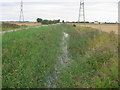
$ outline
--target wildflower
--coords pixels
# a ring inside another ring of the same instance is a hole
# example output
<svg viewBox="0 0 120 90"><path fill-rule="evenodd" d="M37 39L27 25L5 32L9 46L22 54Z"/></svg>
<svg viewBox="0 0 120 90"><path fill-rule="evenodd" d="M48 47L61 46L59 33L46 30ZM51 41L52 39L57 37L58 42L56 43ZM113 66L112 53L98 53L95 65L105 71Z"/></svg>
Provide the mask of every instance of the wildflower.
<svg viewBox="0 0 120 90"><path fill-rule="evenodd" d="M104 54L108 54L110 52L106 51L103 51Z"/></svg>

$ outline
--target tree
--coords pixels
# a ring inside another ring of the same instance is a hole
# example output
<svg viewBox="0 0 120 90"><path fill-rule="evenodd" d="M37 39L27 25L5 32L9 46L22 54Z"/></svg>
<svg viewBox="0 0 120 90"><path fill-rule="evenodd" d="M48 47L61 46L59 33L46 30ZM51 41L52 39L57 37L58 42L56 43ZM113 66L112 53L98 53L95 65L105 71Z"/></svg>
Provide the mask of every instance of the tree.
<svg viewBox="0 0 120 90"><path fill-rule="evenodd" d="M41 18L37 18L37 22L40 23L43 21Z"/></svg>
<svg viewBox="0 0 120 90"><path fill-rule="evenodd" d="M48 20L44 20L40 23L45 24L49 24L49 21Z"/></svg>
<svg viewBox="0 0 120 90"><path fill-rule="evenodd" d="M64 20L61 22L64 23Z"/></svg>
<svg viewBox="0 0 120 90"><path fill-rule="evenodd" d="M58 23L60 23L60 19L59 18Z"/></svg>
<svg viewBox="0 0 120 90"><path fill-rule="evenodd" d="M37 18L37 22L39 23L46 24L53 24L60 23L60 19L56 20L46 20L48 19L44 20L40 18Z"/></svg>

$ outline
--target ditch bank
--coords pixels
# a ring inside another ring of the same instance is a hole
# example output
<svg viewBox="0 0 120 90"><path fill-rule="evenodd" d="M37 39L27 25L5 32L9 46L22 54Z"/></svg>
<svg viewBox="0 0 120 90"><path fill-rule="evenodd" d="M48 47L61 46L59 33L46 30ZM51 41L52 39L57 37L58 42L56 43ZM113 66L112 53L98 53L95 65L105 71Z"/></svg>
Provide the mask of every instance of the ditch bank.
<svg viewBox="0 0 120 90"><path fill-rule="evenodd" d="M62 47L61 50L61 54L58 58L58 62L57 60L55 67L54 65L54 70L46 77L46 81L45 86L49 88L53 88L57 87L57 86L59 83L59 77L58 79L59 74L64 66L65 68L66 66L69 62L70 58L68 56L68 49L67 42L69 38L69 35L67 33L63 32L63 36L61 46Z"/></svg>

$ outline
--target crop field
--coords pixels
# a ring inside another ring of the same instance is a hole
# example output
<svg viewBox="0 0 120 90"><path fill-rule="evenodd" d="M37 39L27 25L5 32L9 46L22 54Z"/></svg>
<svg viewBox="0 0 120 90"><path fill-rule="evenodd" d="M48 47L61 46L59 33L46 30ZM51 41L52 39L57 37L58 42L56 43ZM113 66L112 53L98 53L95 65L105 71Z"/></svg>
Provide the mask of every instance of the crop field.
<svg viewBox="0 0 120 90"><path fill-rule="evenodd" d="M118 24L84 24L86 25L82 24L77 24L78 26L82 26L89 27L100 30L104 32L110 33L112 31L116 33L114 34L118 34Z"/></svg>
<svg viewBox="0 0 120 90"><path fill-rule="evenodd" d="M2 35L2 82L3 88L57 88L111 88L119 88L118 81L118 36L113 32L108 33L95 29L88 27L82 27L78 25L75 27L71 24L57 24L55 25L49 25L44 27L34 28L34 26L28 30L24 30L24 29L19 31L6 33Z"/></svg>

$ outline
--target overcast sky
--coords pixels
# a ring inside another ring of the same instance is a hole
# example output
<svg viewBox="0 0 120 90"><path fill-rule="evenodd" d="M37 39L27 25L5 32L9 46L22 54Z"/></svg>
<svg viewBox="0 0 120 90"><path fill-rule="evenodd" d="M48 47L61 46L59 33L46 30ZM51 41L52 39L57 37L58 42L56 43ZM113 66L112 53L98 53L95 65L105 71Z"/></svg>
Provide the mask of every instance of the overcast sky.
<svg viewBox="0 0 120 90"><path fill-rule="evenodd" d="M68 21L76 21L78 20L79 8L79 4L80 0L23 0L24 4L24 16L26 21L36 21L36 18L49 19L58 19ZM118 1L120 1L120 0L84 0L85 2L85 7L86 21L93 21L110 22L114 22L118 21ZM19 20L20 6L20 1L22 0L0 0L0 17L3 16L0 19L0 21L17 21Z"/></svg>

